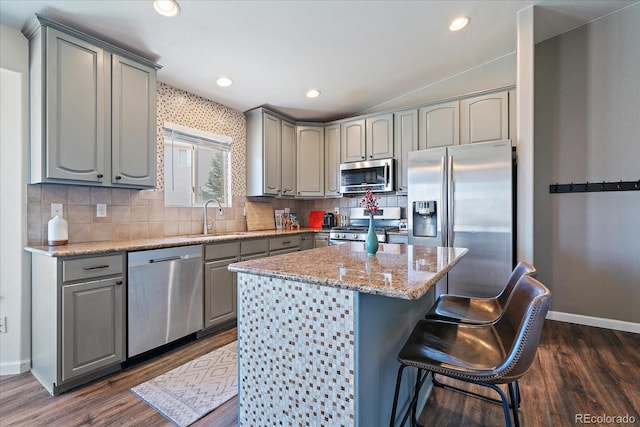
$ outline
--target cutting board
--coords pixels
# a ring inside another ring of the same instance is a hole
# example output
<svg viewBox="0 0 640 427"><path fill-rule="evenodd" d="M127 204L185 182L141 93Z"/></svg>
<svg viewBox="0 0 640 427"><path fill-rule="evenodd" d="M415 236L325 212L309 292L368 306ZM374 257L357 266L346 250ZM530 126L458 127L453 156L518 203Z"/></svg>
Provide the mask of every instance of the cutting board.
<svg viewBox="0 0 640 427"><path fill-rule="evenodd" d="M275 230L274 207L269 203L265 203L245 202L246 211L247 231L270 230Z"/></svg>

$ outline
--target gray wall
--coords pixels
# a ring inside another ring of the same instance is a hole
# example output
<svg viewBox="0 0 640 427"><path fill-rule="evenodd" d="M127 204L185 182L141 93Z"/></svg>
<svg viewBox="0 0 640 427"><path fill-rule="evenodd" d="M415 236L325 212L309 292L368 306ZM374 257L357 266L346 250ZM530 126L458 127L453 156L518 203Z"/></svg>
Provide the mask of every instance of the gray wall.
<svg viewBox="0 0 640 427"><path fill-rule="evenodd" d="M540 271L540 279L548 284L553 293L551 311L640 323L640 191L603 193L563 194L549 195L549 184L557 183L640 180L640 26L640 4L631 7L536 45L535 68L535 262Z"/></svg>

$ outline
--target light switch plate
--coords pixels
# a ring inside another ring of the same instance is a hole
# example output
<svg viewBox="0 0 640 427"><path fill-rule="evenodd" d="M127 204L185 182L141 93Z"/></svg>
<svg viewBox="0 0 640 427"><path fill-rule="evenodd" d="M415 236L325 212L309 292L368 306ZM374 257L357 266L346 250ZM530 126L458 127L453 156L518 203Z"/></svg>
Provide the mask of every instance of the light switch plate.
<svg viewBox="0 0 640 427"><path fill-rule="evenodd" d="M107 205L105 204L97 204L96 213L96 217L107 217Z"/></svg>
<svg viewBox="0 0 640 427"><path fill-rule="evenodd" d="M62 218L63 216L63 204L61 203L52 203L51 206L51 218L55 217L57 215Z"/></svg>

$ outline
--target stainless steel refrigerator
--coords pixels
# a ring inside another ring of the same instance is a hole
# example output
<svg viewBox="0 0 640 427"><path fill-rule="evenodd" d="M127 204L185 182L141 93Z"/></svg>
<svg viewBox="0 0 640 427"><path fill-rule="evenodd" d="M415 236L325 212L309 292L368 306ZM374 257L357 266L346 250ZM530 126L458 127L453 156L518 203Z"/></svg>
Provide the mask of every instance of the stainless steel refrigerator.
<svg viewBox="0 0 640 427"><path fill-rule="evenodd" d="M466 247L470 250L447 275L445 288L439 287L438 291L471 296L492 296L498 294L505 285L513 266L514 238L514 164L511 140L436 148L410 152L408 159L408 226L409 244L417 245Z"/></svg>

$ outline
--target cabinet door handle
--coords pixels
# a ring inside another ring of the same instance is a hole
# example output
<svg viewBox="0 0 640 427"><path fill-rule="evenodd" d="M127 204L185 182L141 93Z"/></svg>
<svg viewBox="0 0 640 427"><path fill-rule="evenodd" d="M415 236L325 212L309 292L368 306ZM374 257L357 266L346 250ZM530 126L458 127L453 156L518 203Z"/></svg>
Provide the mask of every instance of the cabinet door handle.
<svg viewBox="0 0 640 427"><path fill-rule="evenodd" d="M287 245L291 244L291 241L284 241L283 240L282 245Z"/></svg>
<svg viewBox="0 0 640 427"><path fill-rule="evenodd" d="M118 174L115 178L116 180L120 180L122 177L119 175Z"/></svg>
<svg viewBox="0 0 640 427"><path fill-rule="evenodd" d="M88 271L92 270L109 268L109 265L99 265L95 266L87 266L83 267L83 270Z"/></svg>
<svg viewBox="0 0 640 427"><path fill-rule="evenodd" d="M114 283L117 285L122 285L123 283L123 281L122 280L118 280Z"/></svg>
<svg viewBox="0 0 640 427"><path fill-rule="evenodd" d="M103 177L103 174L97 174L97 178L100 179L104 178Z"/></svg>

